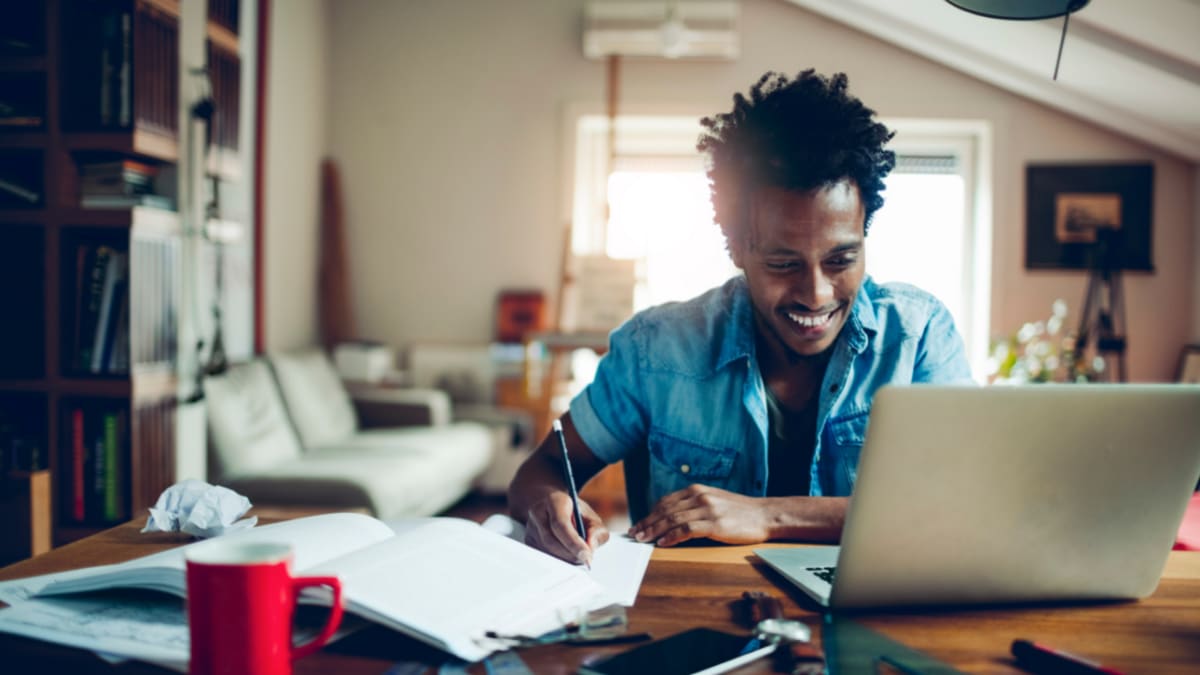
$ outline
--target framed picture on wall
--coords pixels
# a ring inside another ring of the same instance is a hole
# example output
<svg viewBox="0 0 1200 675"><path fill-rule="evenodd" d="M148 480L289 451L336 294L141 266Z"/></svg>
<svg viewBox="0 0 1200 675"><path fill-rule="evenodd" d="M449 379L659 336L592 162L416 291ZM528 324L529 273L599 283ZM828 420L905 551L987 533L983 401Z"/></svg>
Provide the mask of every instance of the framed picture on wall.
<svg viewBox="0 0 1200 675"><path fill-rule="evenodd" d="M1184 347L1180 363L1178 383L1200 384L1200 344L1195 344Z"/></svg>
<svg viewBox="0 0 1200 675"><path fill-rule="evenodd" d="M1030 269L1089 269L1097 255L1106 254L1112 268L1153 272L1152 249L1152 227L1153 165L1149 163L1131 164L1035 164L1026 166L1026 247L1025 268Z"/></svg>

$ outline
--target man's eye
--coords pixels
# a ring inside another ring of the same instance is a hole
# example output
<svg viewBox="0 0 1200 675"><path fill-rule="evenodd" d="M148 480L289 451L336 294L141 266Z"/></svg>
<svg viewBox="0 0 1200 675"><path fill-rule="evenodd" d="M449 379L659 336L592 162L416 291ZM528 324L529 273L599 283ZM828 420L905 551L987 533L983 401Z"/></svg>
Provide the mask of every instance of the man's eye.
<svg viewBox="0 0 1200 675"><path fill-rule="evenodd" d="M766 263L766 267L770 270L775 271L788 271L794 269L797 265L793 262L769 262Z"/></svg>
<svg viewBox="0 0 1200 675"><path fill-rule="evenodd" d="M843 256L841 257L834 258L826 262L831 266L837 268L843 268L851 266L856 262L856 258Z"/></svg>

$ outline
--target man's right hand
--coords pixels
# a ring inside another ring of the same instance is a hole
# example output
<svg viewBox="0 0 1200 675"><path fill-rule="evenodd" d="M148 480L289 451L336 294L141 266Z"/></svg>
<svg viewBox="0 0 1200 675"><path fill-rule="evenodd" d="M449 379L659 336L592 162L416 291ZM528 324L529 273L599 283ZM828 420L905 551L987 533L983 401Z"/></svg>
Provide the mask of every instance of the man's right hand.
<svg viewBox="0 0 1200 675"><path fill-rule="evenodd" d="M573 563L590 563L594 550L608 540L609 532L602 520L586 502L579 500L579 506L587 535L586 541L578 535L575 525L572 501L569 493L562 491L552 491L543 498L533 503L526 514L525 523L526 530L525 543L554 556Z"/></svg>

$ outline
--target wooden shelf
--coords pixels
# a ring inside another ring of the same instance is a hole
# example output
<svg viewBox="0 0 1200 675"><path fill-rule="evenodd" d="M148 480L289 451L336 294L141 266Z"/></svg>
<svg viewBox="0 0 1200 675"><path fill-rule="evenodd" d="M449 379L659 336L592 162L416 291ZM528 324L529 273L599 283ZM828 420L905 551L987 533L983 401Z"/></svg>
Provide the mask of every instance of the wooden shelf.
<svg viewBox="0 0 1200 675"><path fill-rule="evenodd" d="M27 148L36 149L46 147L47 132L41 131L7 131L12 130L23 129L23 127L0 127L4 131L0 131L0 141L4 142L4 149L7 150L19 148Z"/></svg>
<svg viewBox="0 0 1200 675"><path fill-rule="evenodd" d="M220 22L182 15L182 0L130 0L94 2L45 1L27 12L39 23L25 32L38 36L35 48L0 54L0 86L13 82L31 92L21 109L34 110L43 122L40 126L0 125L0 152L9 171L42 195L43 203L30 208L6 197L0 210L0 248L8 252L5 278L14 299L7 304L16 359L0 360L7 377L0 377L4 414L21 422L23 434L45 445L51 491L63 489L74 473L75 433L87 434L85 448L91 454L110 420L117 420L119 460L128 472L119 488L122 510L144 511L175 478L176 415L181 383L175 369L184 346L179 344L180 265L186 254L181 213L144 205L113 209L81 207L81 165L134 160L163 169L185 160L178 130L187 82L181 82L181 44L208 50L219 117L212 142L232 148L214 148L212 173L228 181L242 180L239 132L251 128L237 116L244 72L236 26L238 0L219 0L209 9ZM100 520L73 521L59 494L50 504L54 544L61 545L95 534L109 525ZM116 84L93 68L105 58L129 66ZM15 512L0 515L0 533L16 533L12 526L43 522ZM241 223L220 223L213 232L243 242L248 235ZM132 50L115 49L103 29L115 20ZM90 373L89 368L99 344L107 366L127 368L127 372Z"/></svg>
<svg viewBox="0 0 1200 675"><path fill-rule="evenodd" d="M181 14L181 8L179 0L138 0L139 4L143 4L148 7L150 7L176 19L179 19Z"/></svg>
<svg viewBox="0 0 1200 675"><path fill-rule="evenodd" d="M0 225L33 224L43 222L48 212L43 208L31 208L29 209L6 209L0 210Z"/></svg>
<svg viewBox="0 0 1200 675"><path fill-rule="evenodd" d="M213 21L207 21L207 39L216 47L227 53L235 56L239 56L239 39L237 35L227 28Z"/></svg>
<svg viewBox="0 0 1200 675"><path fill-rule="evenodd" d="M97 375L93 377L82 375L69 375L51 379L51 385L64 396L89 397L118 398L131 396L134 387L132 382L124 375Z"/></svg>
<svg viewBox="0 0 1200 675"><path fill-rule="evenodd" d="M162 132L142 127L136 127L131 130L98 131L88 132L75 132L63 134L64 145L73 152L107 152L131 155L157 161L175 163L180 158L177 137Z"/></svg>
<svg viewBox="0 0 1200 675"><path fill-rule="evenodd" d="M32 379L22 378L20 379L0 379L0 393L22 393L26 392L39 393L46 393L49 389L47 382L43 379Z"/></svg>
<svg viewBox="0 0 1200 675"><path fill-rule="evenodd" d="M64 209L59 212L60 220L66 227L135 228L141 231L169 234L177 234L181 232L181 220L178 212L144 206L136 206L128 208L98 209Z"/></svg>
<svg viewBox="0 0 1200 675"><path fill-rule="evenodd" d="M52 379L52 386L67 397L131 398L140 401L160 400L173 397L177 394L178 379L169 365L150 364L135 367L133 373L89 376L68 376ZM10 388L14 391L41 391L46 388L13 388L9 383L0 384L0 392Z"/></svg>

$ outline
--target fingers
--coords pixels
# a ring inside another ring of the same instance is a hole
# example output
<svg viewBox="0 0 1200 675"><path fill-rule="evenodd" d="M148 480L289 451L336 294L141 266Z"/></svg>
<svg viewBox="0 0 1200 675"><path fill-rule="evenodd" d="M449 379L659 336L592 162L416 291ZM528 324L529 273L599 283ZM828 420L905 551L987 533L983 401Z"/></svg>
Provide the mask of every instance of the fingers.
<svg viewBox="0 0 1200 675"><path fill-rule="evenodd" d="M650 513L631 528L630 533L638 541L648 541L666 545L659 540L669 531L677 528L691 521L706 517L706 493L711 489L701 485L694 485L663 497ZM690 530L686 529L676 534L680 536L685 534ZM677 543L686 539L678 539Z"/></svg>
<svg viewBox="0 0 1200 675"><path fill-rule="evenodd" d="M652 541L658 546L664 547L676 545L688 540L700 538L713 537L718 532L718 525L711 513L704 509L697 508L678 511L673 512L656 522L653 529L646 531L646 541Z"/></svg>
<svg viewBox="0 0 1200 675"><path fill-rule="evenodd" d="M601 518L589 509L585 510L581 501L581 511L583 511L583 517L587 534L587 544L592 551L607 542L610 536L610 532Z"/></svg>
<svg viewBox="0 0 1200 675"><path fill-rule="evenodd" d="M769 536L769 529L766 524L766 503L761 500L702 485L694 485L666 496L655 507L650 514L632 527L629 532L638 541L653 542L660 546L672 546L691 539L706 538L727 543L754 543L766 540Z"/></svg>
<svg viewBox="0 0 1200 675"><path fill-rule="evenodd" d="M608 532L603 523L585 503L580 502L581 512L584 516L588 531L588 542L581 538L575 529L573 507L569 496L564 493L555 493L533 505L526 517L526 543L549 554L572 563L590 562L593 548L608 539Z"/></svg>
<svg viewBox="0 0 1200 675"><path fill-rule="evenodd" d="M637 541L652 542L659 546L671 546L690 539L707 537L715 533L715 521L711 512L704 508L689 508L685 507L666 513L645 524L639 524L634 536Z"/></svg>

